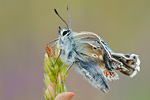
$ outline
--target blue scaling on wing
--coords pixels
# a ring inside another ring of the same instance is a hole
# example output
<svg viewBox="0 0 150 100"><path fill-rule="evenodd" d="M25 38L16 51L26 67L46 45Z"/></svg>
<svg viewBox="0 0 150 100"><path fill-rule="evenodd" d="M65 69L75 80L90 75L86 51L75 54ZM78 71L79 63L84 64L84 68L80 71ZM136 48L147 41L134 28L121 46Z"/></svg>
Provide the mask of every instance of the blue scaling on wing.
<svg viewBox="0 0 150 100"><path fill-rule="evenodd" d="M110 89L109 88L107 81L104 76L103 73L99 67L99 65L93 61L86 59L86 60L82 58L78 58L78 64L80 71L80 72L85 78L86 79L88 80L90 84L91 84L96 88L100 89L104 92L106 92Z"/></svg>
<svg viewBox="0 0 150 100"><path fill-rule="evenodd" d="M102 38L100 38L102 42L105 46L107 50L109 50L110 53L113 52L111 49Z"/></svg>
<svg viewBox="0 0 150 100"><path fill-rule="evenodd" d="M104 52L103 57L106 68L108 68L110 71L112 68L112 67L111 64L112 66L110 59L109 61L108 53L106 52ZM113 53L113 51L111 49L102 38L100 38L102 43L103 43L107 50L111 53Z"/></svg>

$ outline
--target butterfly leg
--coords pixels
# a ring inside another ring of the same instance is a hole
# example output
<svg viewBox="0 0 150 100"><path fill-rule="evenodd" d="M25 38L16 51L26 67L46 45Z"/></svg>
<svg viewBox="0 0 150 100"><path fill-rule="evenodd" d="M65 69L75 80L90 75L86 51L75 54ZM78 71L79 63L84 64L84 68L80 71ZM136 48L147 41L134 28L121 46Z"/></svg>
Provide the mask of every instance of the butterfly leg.
<svg viewBox="0 0 150 100"><path fill-rule="evenodd" d="M65 72L65 74L63 76L62 82L64 82L64 77L65 79L66 74L73 65L75 63L73 62L67 69Z"/></svg>
<svg viewBox="0 0 150 100"><path fill-rule="evenodd" d="M62 49L61 48L58 56L55 62L52 66L54 66L57 62L59 57L60 57Z"/></svg>
<svg viewBox="0 0 150 100"><path fill-rule="evenodd" d="M52 49L53 47L57 42L55 42L59 39L57 39L50 41L47 45L51 44L52 42L53 44L51 46ZM53 42L54 42L55 43L53 43Z"/></svg>
<svg viewBox="0 0 150 100"><path fill-rule="evenodd" d="M52 49L53 47L57 42L55 41L51 46Z"/></svg>
<svg viewBox="0 0 150 100"><path fill-rule="evenodd" d="M56 39L51 41L46 45L48 45L52 43L57 41L58 39L59 38Z"/></svg>

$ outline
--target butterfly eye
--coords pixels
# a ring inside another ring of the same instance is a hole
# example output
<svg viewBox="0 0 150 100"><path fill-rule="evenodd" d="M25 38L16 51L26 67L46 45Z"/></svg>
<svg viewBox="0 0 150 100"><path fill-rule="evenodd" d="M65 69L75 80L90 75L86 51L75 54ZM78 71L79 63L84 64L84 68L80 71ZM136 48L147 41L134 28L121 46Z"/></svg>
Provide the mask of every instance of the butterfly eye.
<svg viewBox="0 0 150 100"><path fill-rule="evenodd" d="M63 34L63 36L67 34L68 32L69 31L64 31Z"/></svg>

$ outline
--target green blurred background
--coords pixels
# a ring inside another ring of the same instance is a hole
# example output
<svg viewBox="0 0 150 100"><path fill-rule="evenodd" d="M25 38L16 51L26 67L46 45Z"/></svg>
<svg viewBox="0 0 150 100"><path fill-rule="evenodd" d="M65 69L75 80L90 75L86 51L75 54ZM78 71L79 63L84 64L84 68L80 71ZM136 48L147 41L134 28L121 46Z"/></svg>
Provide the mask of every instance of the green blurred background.
<svg viewBox="0 0 150 100"><path fill-rule="evenodd" d="M94 32L104 39L106 43L110 46L112 50L116 52L127 53L135 53L139 55L141 60L141 70L135 78L130 78L126 76L119 73L120 80L113 82L109 82L110 87L110 91L106 94L102 93L101 91L94 88L77 73L74 70L74 68L71 69L67 78L67 90L75 93L73 100L140 100L150 100L150 79L149 75L150 67L150 57L150 38L150 0L0 0L0 100L44 100L43 94L44 96L43 90L45 86L43 80L43 75L44 73L43 66L45 50L45 46L48 42L57 38L58 36L58 26L65 27L65 25L58 17L54 12L53 9L56 8L62 17L69 23L68 15L66 9L66 4L68 4L72 20L72 29L77 32L82 31L89 31Z"/></svg>

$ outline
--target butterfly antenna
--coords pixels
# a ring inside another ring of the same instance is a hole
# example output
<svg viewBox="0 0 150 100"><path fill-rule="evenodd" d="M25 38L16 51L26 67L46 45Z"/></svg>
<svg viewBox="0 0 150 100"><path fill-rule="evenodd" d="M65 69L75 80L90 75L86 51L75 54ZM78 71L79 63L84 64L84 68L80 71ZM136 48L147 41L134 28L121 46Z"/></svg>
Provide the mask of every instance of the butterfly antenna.
<svg viewBox="0 0 150 100"><path fill-rule="evenodd" d="M70 25L69 27L71 30L71 17L69 12L68 5L67 6L67 10L69 17L70 21Z"/></svg>
<svg viewBox="0 0 150 100"><path fill-rule="evenodd" d="M66 24L67 28L69 28L67 23L66 22L58 13L56 9L54 9L55 12L64 23Z"/></svg>

